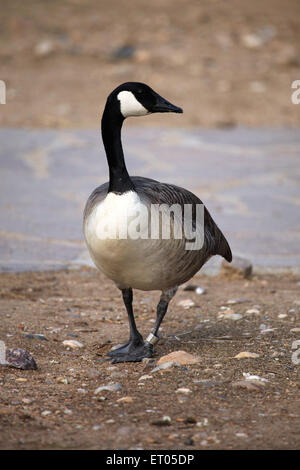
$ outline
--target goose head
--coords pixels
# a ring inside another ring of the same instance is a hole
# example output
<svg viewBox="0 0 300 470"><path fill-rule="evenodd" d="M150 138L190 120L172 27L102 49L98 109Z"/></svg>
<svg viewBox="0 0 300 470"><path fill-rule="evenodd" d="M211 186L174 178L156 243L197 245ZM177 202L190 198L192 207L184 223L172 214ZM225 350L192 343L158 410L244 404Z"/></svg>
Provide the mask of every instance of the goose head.
<svg viewBox="0 0 300 470"><path fill-rule="evenodd" d="M108 97L108 103L113 107L118 109L124 119L131 116L141 116L153 113L165 113L167 112L182 113L182 109L174 105L162 97L147 85L143 83L135 82L127 82L116 88Z"/></svg>

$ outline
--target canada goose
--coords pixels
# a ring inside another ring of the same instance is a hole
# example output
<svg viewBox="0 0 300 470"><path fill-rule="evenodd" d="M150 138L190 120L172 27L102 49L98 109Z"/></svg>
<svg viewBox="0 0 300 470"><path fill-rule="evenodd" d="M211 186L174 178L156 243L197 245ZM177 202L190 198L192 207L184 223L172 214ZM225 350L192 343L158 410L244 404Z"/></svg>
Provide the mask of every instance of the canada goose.
<svg viewBox="0 0 300 470"><path fill-rule="evenodd" d="M154 344L158 341L158 330L167 310L169 302L174 296L179 286L191 278L211 256L219 254L230 262L232 258L231 250L225 238L198 197L187 190L170 184L161 183L145 177L130 177L125 164L121 140L121 130L123 122L128 116L140 116L160 112L183 113L182 109L170 103L145 84L136 82L128 82L117 87L108 97L102 118L102 136L109 168L109 181L95 189L88 199L85 209L83 226L86 243L91 256L97 268L113 281L121 291L129 319L130 337L128 343L108 353L114 362L140 361L146 357L152 357ZM203 207L202 239L203 245L198 249L186 250L185 239L174 239L175 216L171 217L173 231L171 237L163 239L160 232L159 238L133 237L109 236L102 236L103 224L110 229L128 211L132 214L145 207L171 206L175 204L182 208L185 204L192 206L192 214L190 218L195 226L196 206ZM157 308L157 315L154 327L145 341L137 329L132 308L133 288L144 290L158 290L162 292Z"/></svg>

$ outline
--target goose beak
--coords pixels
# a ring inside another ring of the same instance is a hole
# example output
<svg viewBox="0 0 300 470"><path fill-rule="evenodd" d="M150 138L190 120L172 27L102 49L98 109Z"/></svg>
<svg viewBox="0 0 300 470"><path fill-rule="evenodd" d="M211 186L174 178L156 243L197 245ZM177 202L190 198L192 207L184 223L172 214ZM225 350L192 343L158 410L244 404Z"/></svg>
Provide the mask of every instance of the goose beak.
<svg viewBox="0 0 300 470"><path fill-rule="evenodd" d="M156 97L157 101L152 110L153 113L158 112L162 113L169 112L179 113L183 113L183 112L182 108L176 106L171 103L160 96L161 95L156 94Z"/></svg>

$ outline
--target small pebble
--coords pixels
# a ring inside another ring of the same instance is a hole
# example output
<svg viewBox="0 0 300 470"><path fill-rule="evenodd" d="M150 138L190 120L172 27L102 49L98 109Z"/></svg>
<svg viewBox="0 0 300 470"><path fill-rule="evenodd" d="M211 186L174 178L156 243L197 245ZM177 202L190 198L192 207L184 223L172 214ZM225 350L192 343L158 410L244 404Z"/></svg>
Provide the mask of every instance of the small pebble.
<svg viewBox="0 0 300 470"><path fill-rule="evenodd" d="M116 60L120 60L129 59L133 58L136 50L135 46L128 44L129 45L124 45L117 48L113 51L111 55L112 59Z"/></svg>
<svg viewBox="0 0 300 470"><path fill-rule="evenodd" d="M239 320L240 319L244 317L240 314L236 313L232 313L232 311L228 312L228 311L223 312L225 313L219 313L218 316L219 319L229 319L235 321Z"/></svg>
<svg viewBox="0 0 300 470"><path fill-rule="evenodd" d="M275 351L271 354L271 356L269 357L274 358L283 357L284 355L284 353L283 352Z"/></svg>
<svg viewBox="0 0 300 470"><path fill-rule="evenodd" d="M268 382L268 380L257 375L253 375L249 373L243 373L243 375L245 378L245 379L250 381L254 380L262 382Z"/></svg>
<svg viewBox="0 0 300 470"><path fill-rule="evenodd" d="M257 375L253 375L249 373L243 373L243 375L244 379L233 382L232 383L232 387L244 388L250 391L261 391L265 386L268 381L268 380Z"/></svg>
<svg viewBox="0 0 300 470"><path fill-rule="evenodd" d="M52 412L48 410L46 410L42 412L41 413L42 416L47 416L51 414Z"/></svg>
<svg viewBox="0 0 300 470"><path fill-rule="evenodd" d="M196 424L197 422L197 421L194 417L190 416L189 416L185 418L184 421L187 424Z"/></svg>
<svg viewBox="0 0 300 470"><path fill-rule="evenodd" d="M152 425L161 426L169 426L171 424L171 420L170 416L163 416L161 419L151 422Z"/></svg>
<svg viewBox="0 0 300 470"><path fill-rule="evenodd" d="M264 334L269 333L275 331L275 328L270 328L266 325L265 324L261 324L259 327L261 335L262 334Z"/></svg>
<svg viewBox="0 0 300 470"><path fill-rule="evenodd" d="M290 332L293 333L300 333L300 328L296 328L298 327L290 329Z"/></svg>
<svg viewBox="0 0 300 470"><path fill-rule="evenodd" d="M205 418L201 421L198 421L196 424L197 428L198 427L208 426L209 423L207 418Z"/></svg>
<svg viewBox="0 0 300 470"><path fill-rule="evenodd" d="M36 57L41 58L48 56L54 52L55 50L55 45L53 41L48 39L44 40L43 40L36 44L36 45L34 48L34 53Z"/></svg>
<svg viewBox="0 0 300 470"><path fill-rule="evenodd" d="M31 339L37 339L42 340L49 341L48 338L41 334L35 334L27 333L29 334L24 334L25 337Z"/></svg>
<svg viewBox="0 0 300 470"><path fill-rule="evenodd" d="M83 346L83 344L76 340L64 340L63 343L63 345L69 347L73 349L82 348Z"/></svg>
<svg viewBox="0 0 300 470"><path fill-rule="evenodd" d="M19 348L13 348L9 349L6 349L6 363L5 365L16 368L26 370L35 370L37 369L37 365L34 359L31 354L27 351L23 349Z"/></svg>
<svg viewBox="0 0 300 470"><path fill-rule="evenodd" d="M180 364L181 365L185 365L194 364L200 362L200 357L195 356L182 350L178 350L161 357L158 361L158 365L160 365L167 362L175 362Z"/></svg>
<svg viewBox="0 0 300 470"><path fill-rule="evenodd" d="M112 383L110 384L98 387L94 392L94 394L97 394L103 391L118 391L122 389L122 384L118 383Z"/></svg>
<svg viewBox="0 0 300 470"><path fill-rule="evenodd" d="M103 396L100 396L96 399L100 402L104 402L103 401L107 400L107 398Z"/></svg>
<svg viewBox="0 0 300 470"><path fill-rule="evenodd" d="M241 352L235 356L233 357L238 359L245 358L258 358L259 356L259 354L246 351L242 351L244 352Z"/></svg>
<svg viewBox="0 0 300 470"><path fill-rule="evenodd" d="M133 401L133 397L129 396L124 396L126 397L123 397L117 400L117 402L126 403L132 403Z"/></svg>
<svg viewBox="0 0 300 470"><path fill-rule="evenodd" d="M190 299L186 299L179 301L177 304L177 306L182 307L185 309L188 309L194 306L195 306L195 302L194 302Z"/></svg>
<svg viewBox="0 0 300 470"><path fill-rule="evenodd" d="M92 429L95 431L99 431L97 430L101 429L101 425L94 425Z"/></svg>
<svg viewBox="0 0 300 470"><path fill-rule="evenodd" d="M246 310L246 314L260 314L260 311L256 308L253 308Z"/></svg>
<svg viewBox="0 0 300 470"><path fill-rule="evenodd" d="M250 34L246 34L243 36L242 37L242 41L245 47L249 48L250 49L255 49L259 48L263 45L263 41L262 40L257 34L252 33Z"/></svg>
<svg viewBox="0 0 300 470"><path fill-rule="evenodd" d="M189 439L184 440L184 444L187 445L194 445L194 440L191 438L187 438Z"/></svg>
<svg viewBox="0 0 300 470"><path fill-rule="evenodd" d="M241 380L233 382L232 381L232 386L236 388L242 388L246 389L250 391L260 391L264 385L265 384L260 383L256 383L252 381L246 380Z"/></svg>
<svg viewBox="0 0 300 470"><path fill-rule="evenodd" d="M216 386L220 384L221 383L216 381L200 380L194 379L193 382L194 383L201 386L208 387L212 387Z"/></svg>
<svg viewBox="0 0 300 470"><path fill-rule="evenodd" d="M192 391L188 388L187 388L181 387L183 388L178 388L176 391L176 393L181 393L187 395L192 393Z"/></svg>
<svg viewBox="0 0 300 470"><path fill-rule="evenodd" d="M24 404L31 404L32 402L32 400L27 398L23 398L22 401Z"/></svg>
<svg viewBox="0 0 300 470"><path fill-rule="evenodd" d="M149 375L144 375L142 376L137 380L141 381L149 379L153 379L153 376Z"/></svg>
<svg viewBox="0 0 300 470"><path fill-rule="evenodd" d="M248 302L248 300L243 298L238 298L234 299L230 299L225 303L229 305L234 305L236 304Z"/></svg>
<svg viewBox="0 0 300 470"><path fill-rule="evenodd" d="M116 372L112 372L110 375L111 378L119 378L124 376L125 375L121 372L117 371Z"/></svg>
<svg viewBox="0 0 300 470"><path fill-rule="evenodd" d="M273 332L277 329L274 328L267 328L263 330L262 329L261 334L265 334Z"/></svg>
<svg viewBox="0 0 300 470"><path fill-rule="evenodd" d="M206 290L203 288L199 286L195 289L195 293L199 295L202 295L206 293Z"/></svg>
<svg viewBox="0 0 300 470"><path fill-rule="evenodd" d="M202 295L206 293L206 291L203 287L195 285L188 285L182 290L187 291L192 291L199 295Z"/></svg>
<svg viewBox="0 0 300 470"><path fill-rule="evenodd" d="M68 382L67 378L62 377L58 377L56 380L57 383L68 384Z"/></svg>
<svg viewBox="0 0 300 470"><path fill-rule="evenodd" d="M169 361L171 362L165 362L159 365L153 369L152 368L151 373L155 373L155 372L164 370L169 369L173 367L179 367L180 365L179 363L174 361Z"/></svg>

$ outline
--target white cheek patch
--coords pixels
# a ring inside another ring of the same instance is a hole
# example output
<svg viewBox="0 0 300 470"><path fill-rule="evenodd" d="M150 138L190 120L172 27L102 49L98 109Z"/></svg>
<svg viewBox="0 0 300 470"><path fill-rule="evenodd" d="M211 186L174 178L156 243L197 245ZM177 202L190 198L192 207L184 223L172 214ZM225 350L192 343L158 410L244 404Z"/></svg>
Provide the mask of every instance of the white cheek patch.
<svg viewBox="0 0 300 470"><path fill-rule="evenodd" d="M133 93L129 91L121 91L117 96L117 97L120 102L120 109L122 114L124 118L131 116L142 116L148 114L149 112L135 97Z"/></svg>

